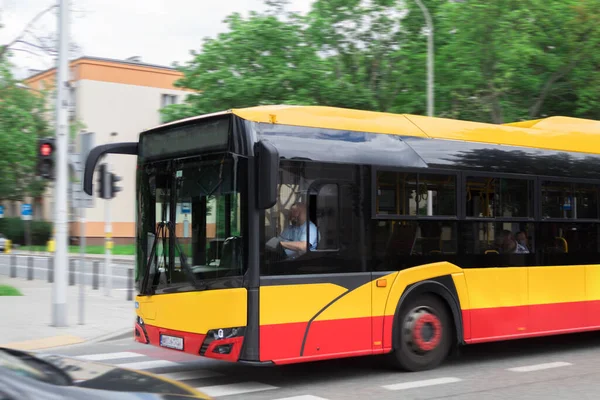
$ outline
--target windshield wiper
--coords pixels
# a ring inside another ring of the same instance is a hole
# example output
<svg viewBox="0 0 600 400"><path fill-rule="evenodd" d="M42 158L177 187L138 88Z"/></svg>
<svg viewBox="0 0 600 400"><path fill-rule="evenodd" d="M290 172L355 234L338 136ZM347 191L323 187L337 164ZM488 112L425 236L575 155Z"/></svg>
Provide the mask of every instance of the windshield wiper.
<svg viewBox="0 0 600 400"><path fill-rule="evenodd" d="M157 285L156 278L156 274L150 272L154 262L156 259L156 264L158 264L158 255L156 255L156 245L159 240L163 240L163 256L165 264L167 263L166 256L164 249L164 245L166 241L167 223L163 222L160 222L157 227L156 235L153 242L149 256L149 258L146 264L146 268L140 290L141 294L148 295L152 295L154 291L154 287ZM152 286L148 287L148 283L152 277ZM158 275L160 278L160 270Z"/></svg>
<svg viewBox="0 0 600 400"><path fill-rule="evenodd" d="M179 254L180 261L185 274L189 281L191 282L195 289L200 289L200 286L198 285L195 277L186 255L182 248L177 236L175 235L175 231L174 226L172 230L173 237L175 241L175 245Z"/></svg>
<svg viewBox="0 0 600 400"><path fill-rule="evenodd" d="M166 251L167 233L174 238L176 249L179 253L179 256L183 270L188 280L196 289L200 289L190 265L180 243L175 233L175 224L172 222L162 222L158 224L157 231L150 253L150 258L147 263L147 266L142 283L140 293L147 295L153 295L155 287L158 285L158 280L160 280L160 270L156 273L150 271L153 266L153 262L158 259L159 256L155 254L156 249L156 245L159 240L163 240L163 257L165 268L165 274L168 267ZM152 281L151 287L147 284L150 280Z"/></svg>

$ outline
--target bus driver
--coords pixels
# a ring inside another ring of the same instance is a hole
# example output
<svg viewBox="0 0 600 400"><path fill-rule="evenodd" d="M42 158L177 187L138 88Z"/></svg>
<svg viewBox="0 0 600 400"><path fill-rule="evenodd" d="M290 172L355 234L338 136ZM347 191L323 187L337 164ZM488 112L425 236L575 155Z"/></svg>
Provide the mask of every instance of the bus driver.
<svg viewBox="0 0 600 400"><path fill-rule="evenodd" d="M290 223L280 235L280 243L284 250L288 258L295 258L307 252L307 227L309 230L308 243L310 243L310 250L315 250L318 242L318 231L316 225L307 219L307 211L305 203L295 203L290 210Z"/></svg>

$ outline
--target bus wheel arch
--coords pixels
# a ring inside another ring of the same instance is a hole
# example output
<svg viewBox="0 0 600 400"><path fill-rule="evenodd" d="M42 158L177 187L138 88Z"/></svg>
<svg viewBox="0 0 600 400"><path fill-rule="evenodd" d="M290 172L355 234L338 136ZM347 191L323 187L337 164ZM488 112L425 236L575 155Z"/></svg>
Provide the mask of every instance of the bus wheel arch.
<svg viewBox="0 0 600 400"><path fill-rule="evenodd" d="M405 370L418 371L435 368L445 360L452 348L463 342L463 338L461 313L458 301L447 286L438 281L431 280L417 283L407 288L401 297L396 308L392 330L392 352L390 356L393 364Z"/></svg>

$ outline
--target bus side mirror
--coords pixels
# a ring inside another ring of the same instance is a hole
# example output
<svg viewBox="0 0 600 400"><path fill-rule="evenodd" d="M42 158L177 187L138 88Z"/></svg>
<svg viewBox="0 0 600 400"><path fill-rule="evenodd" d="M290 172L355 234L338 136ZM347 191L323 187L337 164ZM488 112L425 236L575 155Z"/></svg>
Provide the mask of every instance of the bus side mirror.
<svg viewBox="0 0 600 400"><path fill-rule="evenodd" d="M279 171L279 155L277 149L270 143L266 141L261 141L255 144L255 152L257 159L256 189L257 187L257 209L268 209L272 207L276 204L278 193L277 194Z"/></svg>
<svg viewBox="0 0 600 400"><path fill-rule="evenodd" d="M83 189L85 193L91 196L93 192L93 176L96 164L101 157L107 153L118 154L138 155L138 142L122 142L120 143L112 143L96 146L90 152L86 160L84 172Z"/></svg>

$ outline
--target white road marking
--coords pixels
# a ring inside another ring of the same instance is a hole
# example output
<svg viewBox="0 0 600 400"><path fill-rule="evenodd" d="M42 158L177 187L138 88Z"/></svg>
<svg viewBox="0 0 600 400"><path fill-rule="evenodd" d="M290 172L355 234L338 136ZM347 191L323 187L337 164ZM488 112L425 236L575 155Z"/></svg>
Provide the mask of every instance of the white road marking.
<svg viewBox="0 0 600 400"><path fill-rule="evenodd" d="M201 379L212 377L223 376L223 374L214 371L204 370L196 370L192 371L186 371L178 372L174 373L160 374L161 377L166 377L166 378L178 381L190 380Z"/></svg>
<svg viewBox="0 0 600 400"><path fill-rule="evenodd" d="M550 363L546 363L527 366L518 367L506 369L509 371L516 372L529 372L549 369L563 367L572 365L571 363L565 362L554 362Z"/></svg>
<svg viewBox="0 0 600 400"><path fill-rule="evenodd" d="M247 393L262 391L268 390L277 389L277 387L256 382L245 382L241 383L229 384L212 386L200 387L195 389L209 396L216 397L233 395Z"/></svg>
<svg viewBox="0 0 600 400"><path fill-rule="evenodd" d="M328 399L316 396L308 395L299 395L301 396L288 397L284 398L274 399L275 400L328 400Z"/></svg>
<svg viewBox="0 0 600 400"><path fill-rule="evenodd" d="M384 388L391 391L411 389L416 388L420 388L430 386L446 384L460 382L462 379L451 377L444 377L446 378L441 378L425 380L406 382L396 384L381 386Z"/></svg>
<svg viewBox="0 0 600 400"><path fill-rule="evenodd" d="M131 363L117 364L115 365L122 368L126 368L138 370L153 369L153 368L170 367L179 366L180 364L174 362L163 360L152 360L150 361L133 362Z"/></svg>
<svg viewBox="0 0 600 400"><path fill-rule="evenodd" d="M108 353L94 354L78 356L75 358L83 359L91 361L101 361L106 360L123 359L139 357L143 357L144 355L139 353L129 352L116 352L114 353Z"/></svg>

